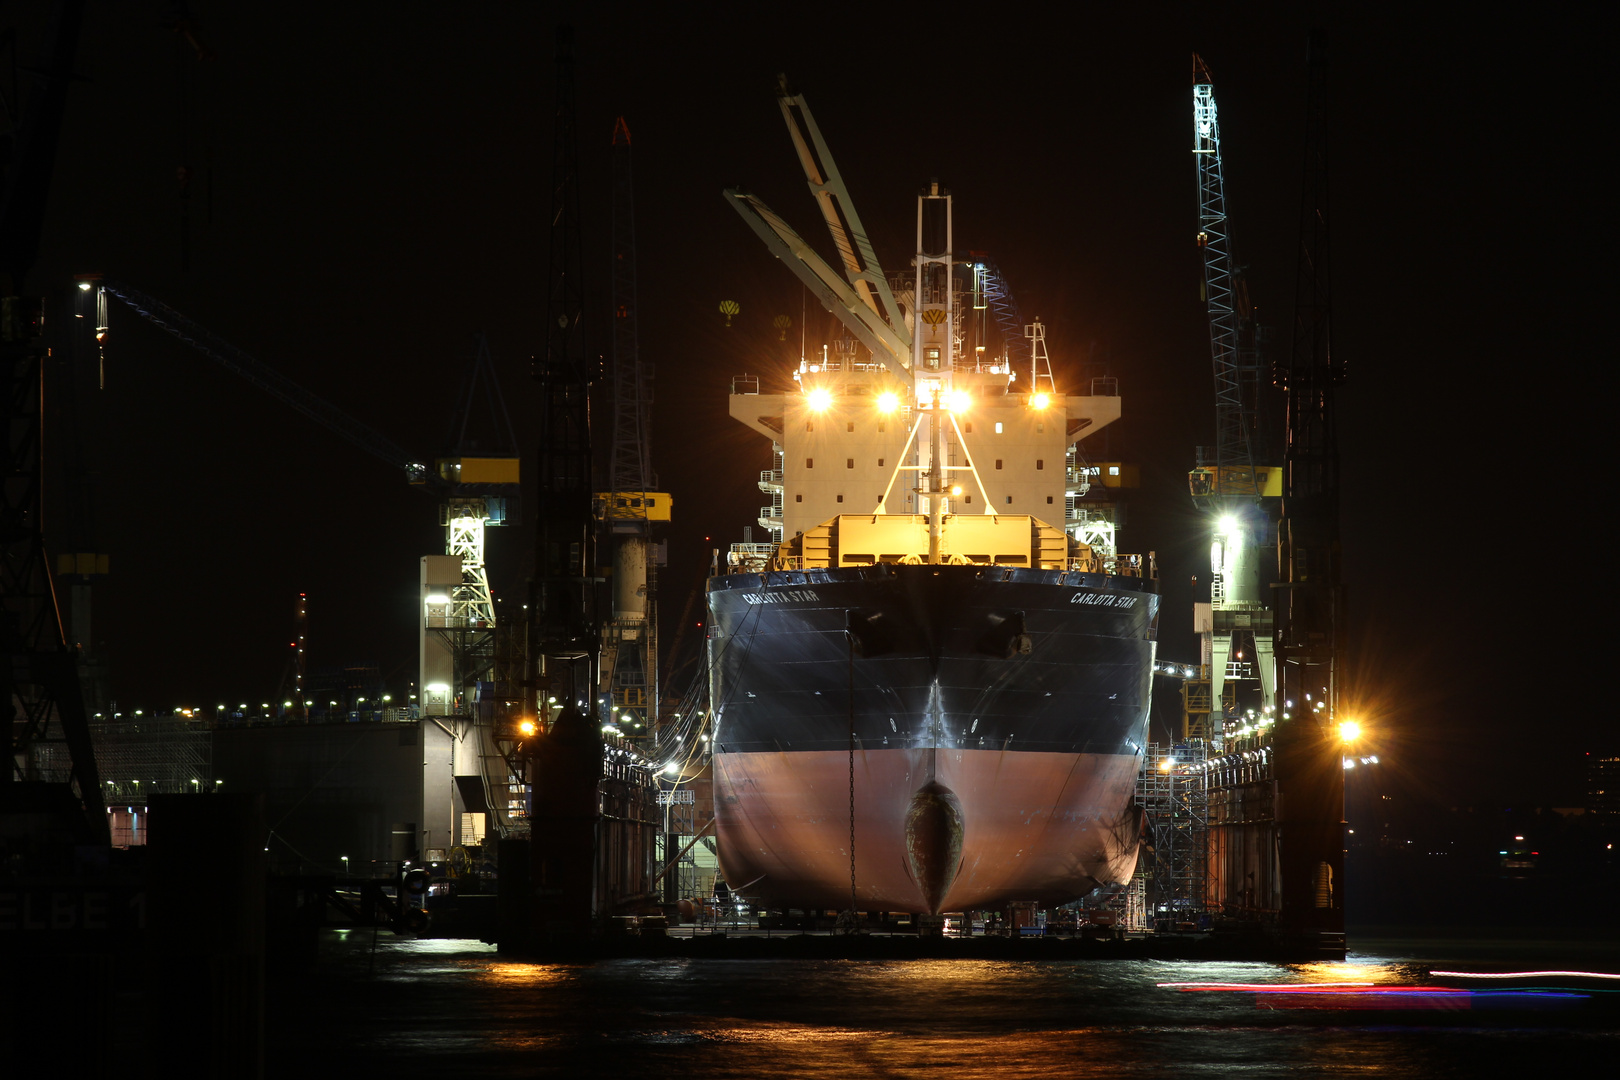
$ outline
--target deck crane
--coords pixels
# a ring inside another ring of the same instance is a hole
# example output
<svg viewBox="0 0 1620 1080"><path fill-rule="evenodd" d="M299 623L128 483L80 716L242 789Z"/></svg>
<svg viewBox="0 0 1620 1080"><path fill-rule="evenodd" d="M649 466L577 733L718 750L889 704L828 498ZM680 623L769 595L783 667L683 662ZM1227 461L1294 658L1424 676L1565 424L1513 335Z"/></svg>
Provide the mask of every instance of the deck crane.
<svg viewBox="0 0 1620 1080"><path fill-rule="evenodd" d="M1208 319L1216 405L1216 439L1214 447L1200 447L1188 481L1194 501L1213 521L1211 600L1207 617L1201 609L1195 616L1208 678L1184 683L1190 736L1219 738L1222 730L1200 730L1207 714L1231 720L1240 714L1234 678L1246 678L1251 670L1259 681L1259 701L1250 703L1260 716L1274 706L1275 676L1272 663L1271 614L1264 601L1258 565L1270 523L1262 505L1281 493L1282 470L1266 463L1268 450L1262 389L1259 335L1241 269L1233 257L1221 152L1219 123L1212 79L1202 59L1194 53L1194 153L1198 168L1199 224L1197 239L1203 262L1202 290Z"/></svg>
<svg viewBox="0 0 1620 1080"><path fill-rule="evenodd" d="M778 101L811 190L822 212L843 266L842 273L830 266L790 225L757 197L740 189L727 189L724 197L774 253L788 266L827 310L834 312L861 345L903 385L912 384L913 343L911 327L882 270L839 171L803 96L792 92L785 76L778 76Z"/></svg>
<svg viewBox="0 0 1620 1080"><path fill-rule="evenodd" d="M446 555L460 555L461 580L452 590L434 624L486 633L495 627L496 615L486 570L484 529L506 523L519 493L519 456L486 341L481 334L475 343L473 363L443 456L430 460L414 454L156 298L125 284L92 273L78 277L82 304L96 313L98 336L105 332L105 297L115 298L134 312L352 444L401 471L407 482L441 498L440 522L446 529ZM492 433L476 431L470 423L481 395L488 408ZM466 686L485 678L482 672L463 665L457 680ZM444 705L454 707L448 695Z"/></svg>
<svg viewBox="0 0 1620 1080"><path fill-rule="evenodd" d="M900 385L910 387L931 362L913 320L919 278L886 278L838 168L803 95L792 91L785 76L778 76L777 100L808 183L828 228L842 271L831 266L778 214L756 196L739 188L725 190L726 201L820 302ZM970 256L973 309L988 312L978 325L984 335L992 323L1005 341L1004 373L1029 380L1030 393L1056 393L1041 321L1024 323L1004 277L994 260L975 252ZM1074 440L1068 450L1065 520L1076 540L1100 551L1113 552L1116 511L1098 501L1081 510L1076 501L1088 496L1090 471ZM777 543L781 541L781 465L763 473L759 488L774 499L758 519ZM949 281L954 271L954 259L924 257L919 274ZM943 461L943 444L934 445L936 433L917 441L932 461ZM926 204L937 208L949 203L950 195L935 182ZM955 323L953 289L949 305L931 313L935 318Z"/></svg>

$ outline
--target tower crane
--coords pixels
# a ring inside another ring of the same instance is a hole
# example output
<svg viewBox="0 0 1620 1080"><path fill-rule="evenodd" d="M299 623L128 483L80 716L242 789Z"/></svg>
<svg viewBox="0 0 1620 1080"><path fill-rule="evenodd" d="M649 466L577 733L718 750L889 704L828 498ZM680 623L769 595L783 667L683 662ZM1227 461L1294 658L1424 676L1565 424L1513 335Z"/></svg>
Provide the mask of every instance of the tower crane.
<svg viewBox="0 0 1620 1080"><path fill-rule="evenodd" d="M1220 738L1221 730L1203 730L1205 715L1237 720L1241 709L1234 679L1258 679L1260 700L1251 703L1259 717L1274 709L1275 675L1272 663L1272 616L1263 599L1259 555L1271 525L1264 505L1281 494L1282 469L1266 463L1269 450L1261 381L1260 336L1240 266L1234 261L1221 154L1219 121L1212 79L1202 59L1194 53L1194 153L1198 171L1199 225L1197 240L1203 263L1202 291L1208 321L1215 394L1216 441L1213 447L1197 447L1197 464L1188 476L1192 498L1212 521L1210 604L1194 612L1208 678L1185 682L1189 736Z"/></svg>

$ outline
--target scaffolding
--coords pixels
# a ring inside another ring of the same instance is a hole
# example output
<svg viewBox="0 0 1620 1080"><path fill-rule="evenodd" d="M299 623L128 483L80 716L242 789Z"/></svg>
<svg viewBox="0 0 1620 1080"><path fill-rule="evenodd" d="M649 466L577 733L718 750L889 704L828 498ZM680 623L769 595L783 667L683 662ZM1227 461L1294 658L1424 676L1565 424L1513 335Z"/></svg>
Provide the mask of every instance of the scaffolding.
<svg viewBox="0 0 1620 1080"><path fill-rule="evenodd" d="M154 794L195 794L213 787L211 762L212 732L205 723L178 717L163 716L133 720L121 719L92 723L91 730L97 764L107 803L143 803Z"/></svg>
<svg viewBox="0 0 1620 1080"><path fill-rule="evenodd" d="M1136 895L1143 914L1136 919L1148 921L1155 930L1199 929L1206 911L1206 853L1208 824L1205 762L1208 744L1197 738L1169 746L1153 743L1147 745L1137 787L1137 800L1146 815L1146 847L1126 897Z"/></svg>

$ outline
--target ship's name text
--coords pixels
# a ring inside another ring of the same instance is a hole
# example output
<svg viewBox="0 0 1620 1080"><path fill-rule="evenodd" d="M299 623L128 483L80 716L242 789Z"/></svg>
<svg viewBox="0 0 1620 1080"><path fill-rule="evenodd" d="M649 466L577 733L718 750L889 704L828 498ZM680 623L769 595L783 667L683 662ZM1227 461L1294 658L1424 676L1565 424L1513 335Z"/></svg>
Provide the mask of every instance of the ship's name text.
<svg viewBox="0 0 1620 1080"><path fill-rule="evenodd" d="M750 604L769 604L799 602L818 602L819 598L813 589L794 589L760 594L756 593L743 593L743 599Z"/></svg>
<svg viewBox="0 0 1620 1080"><path fill-rule="evenodd" d="M1078 604L1119 608L1131 608L1135 606L1139 598L1134 596L1127 596L1115 594L1089 593L1077 593L1071 599L1071 604Z"/></svg>

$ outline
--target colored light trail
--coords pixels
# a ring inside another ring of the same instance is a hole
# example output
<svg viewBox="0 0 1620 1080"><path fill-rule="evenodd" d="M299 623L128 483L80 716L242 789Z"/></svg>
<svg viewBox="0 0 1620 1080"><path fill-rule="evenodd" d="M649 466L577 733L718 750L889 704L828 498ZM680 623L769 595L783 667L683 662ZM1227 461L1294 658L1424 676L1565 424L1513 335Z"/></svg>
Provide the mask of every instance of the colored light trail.
<svg viewBox="0 0 1620 1080"><path fill-rule="evenodd" d="M1620 974L1563 970L1547 970L1493 973L1478 973L1454 971L1430 970L1432 976L1471 979L1497 979L1561 977L1620 980Z"/></svg>

